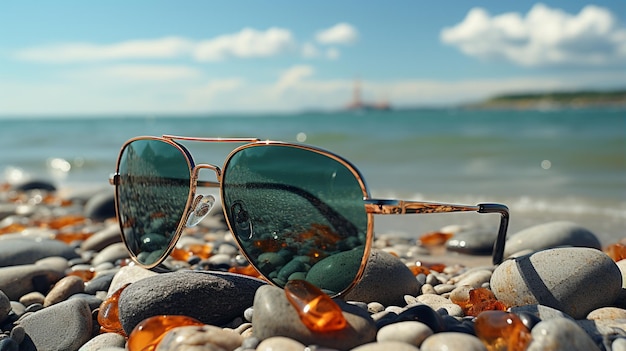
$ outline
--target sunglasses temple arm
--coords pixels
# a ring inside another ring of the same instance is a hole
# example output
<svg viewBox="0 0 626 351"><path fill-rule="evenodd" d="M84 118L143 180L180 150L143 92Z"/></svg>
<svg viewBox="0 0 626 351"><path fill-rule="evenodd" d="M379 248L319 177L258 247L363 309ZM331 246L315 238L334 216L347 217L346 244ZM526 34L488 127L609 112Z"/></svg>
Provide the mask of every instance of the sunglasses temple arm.
<svg viewBox="0 0 626 351"><path fill-rule="evenodd" d="M474 206L412 201L396 200L370 199L365 199L366 212L373 214L419 214L436 213L459 212L471 211L481 213L499 213L501 216L498 233L493 249L492 260L494 265L500 264L503 260L506 237L509 219L509 210L507 206L500 204L487 203Z"/></svg>

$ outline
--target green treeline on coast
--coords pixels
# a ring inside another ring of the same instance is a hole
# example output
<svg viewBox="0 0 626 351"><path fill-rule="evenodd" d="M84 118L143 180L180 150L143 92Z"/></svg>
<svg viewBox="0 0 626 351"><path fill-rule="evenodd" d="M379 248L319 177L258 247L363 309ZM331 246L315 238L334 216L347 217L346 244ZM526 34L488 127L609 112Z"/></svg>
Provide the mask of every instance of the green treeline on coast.
<svg viewBox="0 0 626 351"><path fill-rule="evenodd" d="M492 108L497 109L501 108L514 109L569 108L578 108L608 106L626 107L626 89L621 90L603 91L586 90L582 91L533 93L509 94L498 95L478 103L467 105L468 108Z"/></svg>

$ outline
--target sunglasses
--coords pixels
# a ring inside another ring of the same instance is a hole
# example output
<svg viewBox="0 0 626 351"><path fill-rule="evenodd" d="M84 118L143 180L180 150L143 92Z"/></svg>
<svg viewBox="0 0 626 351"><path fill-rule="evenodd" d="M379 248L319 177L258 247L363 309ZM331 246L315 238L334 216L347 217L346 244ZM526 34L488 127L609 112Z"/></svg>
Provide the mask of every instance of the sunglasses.
<svg viewBox="0 0 626 351"><path fill-rule="evenodd" d="M358 282L364 270L373 242L373 215L462 212L496 213L501 215L498 235L493 248L493 264L502 263L509 216L508 208L504 205L487 203L474 206L371 198L362 175L349 161L333 153L312 146L251 138L199 138L165 135L161 137L139 137L129 140L122 146L117 163L116 173L111 176L110 183L115 186L115 205L124 243L134 261L145 268L151 269L162 263L174 248L184 229L198 224L213 207L215 199L212 195L196 195L197 187L219 188L222 206L226 222L242 253L253 267L273 284L282 287L290 280L306 280L332 296L344 294ZM222 167L210 164L196 164L182 141L240 144L227 157ZM205 181L198 179L201 169L215 172L217 181Z"/></svg>

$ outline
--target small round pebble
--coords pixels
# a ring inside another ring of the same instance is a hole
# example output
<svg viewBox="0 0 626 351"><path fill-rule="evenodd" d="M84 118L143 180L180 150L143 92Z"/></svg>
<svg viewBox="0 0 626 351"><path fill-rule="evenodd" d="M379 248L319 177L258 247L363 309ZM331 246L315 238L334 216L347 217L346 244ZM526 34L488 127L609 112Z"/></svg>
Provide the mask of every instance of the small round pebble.
<svg viewBox="0 0 626 351"><path fill-rule="evenodd" d="M415 321L406 321L388 325L382 328L378 331L376 339L380 342L383 341L397 341L416 346L420 346L424 340L433 334L433 332L428 326L423 323Z"/></svg>
<svg viewBox="0 0 626 351"><path fill-rule="evenodd" d="M0 323L4 321L8 316L12 309L11 302L10 304L10 300L5 294L5 293L0 290Z"/></svg>
<svg viewBox="0 0 626 351"><path fill-rule="evenodd" d="M257 346L256 351L275 351L279 350L284 351L304 351L305 345L295 340L285 337L278 337L272 337L264 340Z"/></svg>
<svg viewBox="0 0 626 351"><path fill-rule="evenodd" d="M464 333L452 332L441 332L443 333L438 333L426 339L422 344L420 350L423 351L447 351L452 350L475 351L487 351L485 345L476 337Z"/></svg>
<svg viewBox="0 0 626 351"><path fill-rule="evenodd" d="M354 351L392 351L390 350L397 351L420 351L420 349L416 347L406 343L397 341L381 341L383 342L371 343L365 344L351 350Z"/></svg>
<svg viewBox="0 0 626 351"><path fill-rule="evenodd" d="M84 292L84 281L80 277L74 276L66 276L56 283L49 293L46 296L43 303L44 307L47 307L60 302L67 300L71 296L75 294Z"/></svg>

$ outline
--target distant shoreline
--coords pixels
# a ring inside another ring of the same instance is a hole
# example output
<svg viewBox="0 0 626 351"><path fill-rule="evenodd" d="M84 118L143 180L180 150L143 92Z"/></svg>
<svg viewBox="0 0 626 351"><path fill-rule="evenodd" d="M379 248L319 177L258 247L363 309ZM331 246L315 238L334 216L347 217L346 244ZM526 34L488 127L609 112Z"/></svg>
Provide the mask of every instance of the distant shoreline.
<svg viewBox="0 0 626 351"><path fill-rule="evenodd" d="M472 109L486 109L539 110L562 109L572 108L573 109L597 107L617 107L622 108L626 107L626 89L621 90L607 91L594 91L590 90L566 92L567 91L556 92L534 93L508 94L498 95L481 102L462 105L463 108Z"/></svg>

